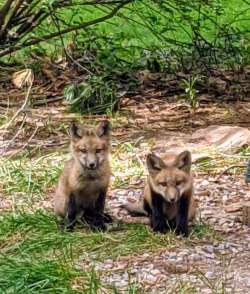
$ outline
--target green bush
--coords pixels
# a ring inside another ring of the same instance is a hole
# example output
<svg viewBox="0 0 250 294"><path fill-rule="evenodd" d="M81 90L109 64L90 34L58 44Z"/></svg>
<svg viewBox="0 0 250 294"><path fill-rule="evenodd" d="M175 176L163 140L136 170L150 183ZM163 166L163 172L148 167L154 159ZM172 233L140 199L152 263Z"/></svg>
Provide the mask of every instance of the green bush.
<svg viewBox="0 0 250 294"><path fill-rule="evenodd" d="M209 73L210 68L228 68L248 64L250 60L249 47L250 4L244 0L197 0L193 1L175 0L143 0L141 1L133 1L118 11L113 17L102 22L87 26L83 29L77 29L66 34L58 35L52 39L24 48L18 47L19 53L12 55L11 59L16 58L25 64L29 52L38 50L48 55L60 55L65 51L70 51L69 47L73 44L72 57L80 64L79 73L83 75L83 79L76 85L71 85L65 89L65 98L70 102L73 110L98 113L113 110L119 99L122 95L137 85L134 73L139 69L148 69L154 72L163 71L173 73L178 71L202 73ZM49 12L49 16L29 33L20 39L26 44L36 38L46 35L49 31L54 33L63 31L69 27L91 21L109 13L113 9L115 4L89 5L79 5L77 1L73 1L73 6L60 6L62 1L41 1L47 7L42 13ZM2 42L0 49L0 57L7 43ZM32 11L44 7L39 4ZM13 37L16 29L15 24L12 31ZM16 42L12 40L12 46Z"/></svg>

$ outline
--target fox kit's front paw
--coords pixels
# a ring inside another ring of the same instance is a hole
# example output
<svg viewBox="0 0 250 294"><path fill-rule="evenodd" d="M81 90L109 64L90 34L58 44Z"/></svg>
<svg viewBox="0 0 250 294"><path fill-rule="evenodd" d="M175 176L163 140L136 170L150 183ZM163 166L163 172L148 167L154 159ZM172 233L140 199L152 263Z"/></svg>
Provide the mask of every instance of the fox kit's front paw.
<svg viewBox="0 0 250 294"><path fill-rule="evenodd" d="M167 232L168 229L166 224L165 220L160 220L156 222L152 222L151 224L151 228L152 228L154 232L161 233L163 234Z"/></svg>
<svg viewBox="0 0 250 294"><path fill-rule="evenodd" d="M181 235L185 237L188 237L189 236L189 232L187 227L177 227L175 231L177 235Z"/></svg>
<svg viewBox="0 0 250 294"><path fill-rule="evenodd" d="M103 218L105 223L108 224L112 223L113 222L112 218L109 214L105 213L103 213Z"/></svg>
<svg viewBox="0 0 250 294"><path fill-rule="evenodd" d="M91 217L86 219L86 220L89 225L91 229L101 231L105 231L106 229L105 219L103 215L101 214L97 214L92 216Z"/></svg>
<svg viewBox="0 0 250 294"><path fill-rule="evenodd" d="M106 231L107 227L106 226L103 218L101 219L102 218L93 220L93 222L91 222L90 227L94 230L102 231Z"/></svg>
<svg viewBox="0 0 250 294"><path fill-rule="evenodd" d="M74 221L70 223L69 221L64 219L65 220L60 220L58 224L59 229L64 232L66 231L67 232L72 232L74 228L76 222Z"/></svg>

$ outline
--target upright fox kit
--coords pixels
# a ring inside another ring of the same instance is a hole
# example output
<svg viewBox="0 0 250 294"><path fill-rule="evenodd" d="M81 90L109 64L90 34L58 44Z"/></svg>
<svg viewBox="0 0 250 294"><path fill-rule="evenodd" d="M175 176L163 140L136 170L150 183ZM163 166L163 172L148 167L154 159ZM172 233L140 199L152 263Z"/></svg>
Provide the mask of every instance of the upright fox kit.
<svg viewBox="0 0 250 294"><path fill-rule="evenodd" d="M71 145L70 144L72 158L66 162L64 169L59 180L55 195L55 213L62 218L67 229L73 229L78 216L89 224L91 228L95 228L101 230L105 230L105 223L111 222L111 218L108 214L104 213L105 199L110 177L109 152L109 145L110 125L108 121L103 121L95 127L80 126L73 123L70 127Z"/></svg>
<svg viewBox="0 0 250 294"><path fill-rule="evenodd" d="M130 205L126 205L125 207L131 214L149 215L151 227L155 232L165 233L169 229L175 229L177 234L188 235L188 221L195 217L195 203L192 197L193 191L193 184L190 172L191 166L191 155L189 151L185 151L176 156L172 154L166 156L162 159L154 154L149 154L147 157L147 166L149 174L144 193L144 198L142 203Z"/></svg>

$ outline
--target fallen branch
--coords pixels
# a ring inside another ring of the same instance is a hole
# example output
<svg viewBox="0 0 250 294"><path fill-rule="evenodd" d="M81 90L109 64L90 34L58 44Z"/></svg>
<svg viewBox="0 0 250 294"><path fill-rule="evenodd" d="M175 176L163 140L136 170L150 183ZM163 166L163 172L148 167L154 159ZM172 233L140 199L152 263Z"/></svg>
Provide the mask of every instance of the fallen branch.
<svg viewBox="0 0 250 294"><path fill-rule="evenodd" d="M222 175L223 175L229 171L230 169L237 168L246 168L246 165L232 165L230 166L221 172L215 179L215 181L218 181Z"/></svg>
<svg viewBox="0 0 250 294"><path fill-rule="evenodd" d="M47 105L47 104L60 101L64 99L63 97L56 97L49 99L37 100L32 102L32 106L40 106ZM0 101L0 106L3 107L16 107L20 106L20 103L16 102L12 102Z"/></svg>
<svg viewBox="0 0 250 294"><path fill-rule="evenodd" d="M7 129L18 116L21 112L23 112L28 104L30 93L33 83L33 81L34 77L32 75L32 80L29 84L27 92L24 103L23 104L14 115L12 118L8 123L5 128L5 130Z"/></svg>
<svg viewBox="0 0 250 294"><path fill-rule="evenodd" d="M36 134L39 128L38 126L37 126L32 134L25 144L18 150L17 151L15 154L12 154L7 158L10 159L15 156L26 148L32 140Z"/></svg>
<svg viewBox="0 0 250 294"><path fill-rule="evenodd" d="M23 119L21 124L18 129L14 135L3 148L2 152L1 150L1 155L3 156L7 150L8 148L15 140L19 135L23 129L23 127L26 121L25 119L26 115L25 116ZM5 129L6 131L6 128Z"/></svg>

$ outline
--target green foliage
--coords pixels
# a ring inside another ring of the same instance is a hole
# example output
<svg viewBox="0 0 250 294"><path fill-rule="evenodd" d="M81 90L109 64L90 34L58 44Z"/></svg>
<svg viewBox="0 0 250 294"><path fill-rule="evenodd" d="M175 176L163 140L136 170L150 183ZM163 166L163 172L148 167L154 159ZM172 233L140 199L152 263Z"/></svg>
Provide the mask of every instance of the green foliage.
<svg viewBox="0 0 250 294"><path fill-rule="evenodd" d="M55 56L62 55L65 51L72 55L70 60L76 61L79 72L83 77L78 83L67 87L64 92L65 98L70 104L73 111L103 113L115 110L120 98L138 84L134 74L139 69L147 69L153 72L163 72L174 73L178 71L208 73L210 68L216 67L225 68L248 64L250 60L249 49L249 41L250 7L248 2L244 0L181 1L151 0L133 1L124 7L110 20L53 38L23 49L11 57L26 64L28 53L33 52ZM72 1L72 6L63 6L60 1L37 1L34 10L41 9L43 13L49 12L49 16L44 19L37 27L32 27L32 32L28 32L23 39L25 43L48 34L48 26L51 33L57 33L70 27L96 19L111 11L114 5L80 5L78 1ZM195 107L197 103L194 81L186 81L187 99L191 106ZM69 49L73 43L74 50Z"/></svg>
<svg viewBox="0 0 250 294"><path fill-rule="evenodd" d="M81 65L87 69L89 74L81 84L71 86L65 90L65 97L70 103L75 111L101 113L114 110L121 95L137 85L134 76L134 72L139 69L147 69L154 73L163 71L174 72L181 70L202 73L212 67L228 67L238 64L245 64L249 62L249 36L247 26L250 22L250 7L242 0L241 7L235 1L231 2L221 0L188 2L184 1L158 1L144 0L128 6L116 17L112 21L98 25L95 29L90 28L83 32L79 32L74 38L74 43L81 61ZM183 81L185 92L185 99L193 109L198 106L196 84L199 76L193 76L189 79ZM83 15L89 18L89 12L85 11ZM98 8L95 13L99 13Z"/></svg>
<svg viewBox="0 0 250 294"><path fill-rule="evenodd" d="M115 84L111 81L105 82L102 77L96 76L91 76L87 81L79 84L67 86L64 91L65 99L70 103L72 111L79 111L82 113L86 112L93 113L104 113L107 111L113 111L117 99L114 92Z"/></svg>
<svg viewBox="0 0 250 294"><path fill-rule="evenodd" d="M67 86L64 91L65 99L70 103L72 111L79 111L82 113L99 113L112 112L117 107L117 103L120 97L136 86L138 82L135 77L134 70L136 66L122 59L123 57L123 53L121 48L114 48L112 44L106 43L104 38L100 38L99 41L87 38L83 41L78 41L77 44L77 49L74 53L74 58L77 59L83 54L83 57L79 59L80 70L87 71L87 75L84 81L74 85Z"/></svg>
<svg viewBox="0 0 250 294"><path fill-rule="evenodd" d="M110 60L117 51L133 64L145 49L150 52L161 51L167 53L166 64L172 63L172 66L189 68L195 66L210 66L220 64L228 66L233 63L244 63L249 62L249 32L250 12L249 3L244 0L238 0L186 1L145 0L141 1L134 1L125 7L111 20L69 34L57 37L29 48L33 51L37 49L61 54L62 41L66 45L77 39L93 40L105 42ZM24 38L40 37L48 33L48 26L53 33L68 27L100 17L104 12L108 12L114 6L102 5L79 5L79 1L72 1L72 6L62 5L61 1L40 1L34 9L41 9L51 14L39 26L32 28L32 33ZM83 55L86 47L81 47ZM58 8L49 11L53 6ZM29 49L24 49L24 54Z"/></svg>
<svg viewBox="0 0 250 294"><path fill-rule="evenodd" d="M199 78L198 76L191 76L187 79L183 79L183 86L185 90L185 94L184 97L180 97L180 99L184 99L190 106L192 108L197 108L199 101L198 103L197 92L198 92L196 89L196 83Z"/></svg>

